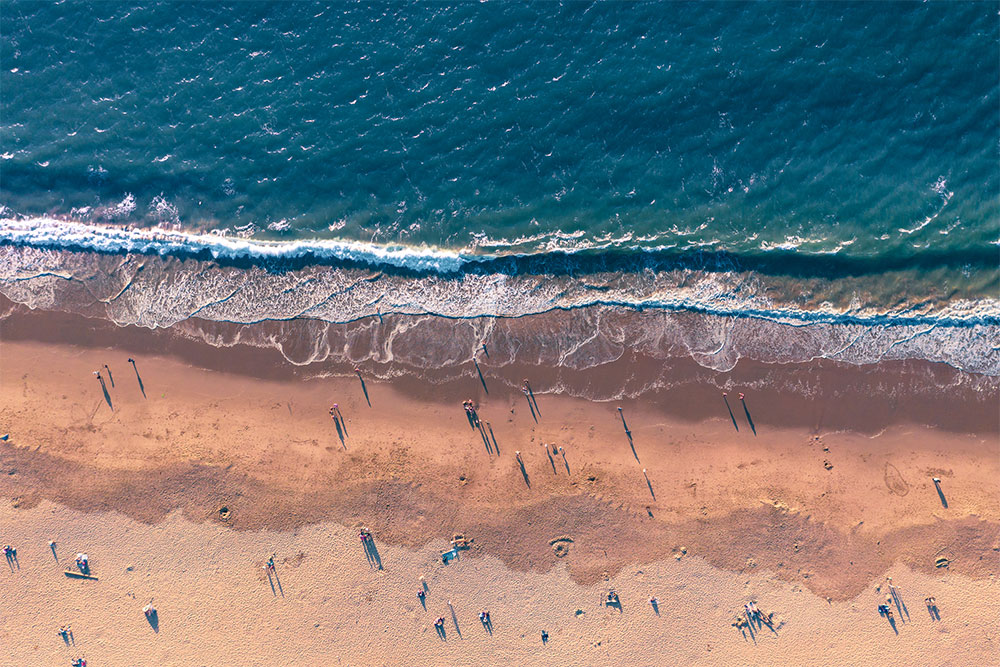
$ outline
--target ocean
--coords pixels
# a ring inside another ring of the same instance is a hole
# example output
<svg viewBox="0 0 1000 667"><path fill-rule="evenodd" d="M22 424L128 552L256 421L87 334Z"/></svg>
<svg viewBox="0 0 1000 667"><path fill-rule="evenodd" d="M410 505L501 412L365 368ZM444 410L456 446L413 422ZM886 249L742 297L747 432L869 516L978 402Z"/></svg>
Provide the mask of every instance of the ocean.
<svg viewBox="0 0 1000 667"><path fill-rule="evenodd" d="M577 368L606 365L637 344L653 359L686 357L711 370L731 370L743 357L770 364L824 358L863 366L887 359L931 361L991 377L1000 376L1000 9L996 2L880 3L224 3L7 2L0 9L0 292L15 304L103 317L123 326L172 327L216 345L234 344L209 332L215 324L241 327L240 342L279 348L292 364L388 359L412 369L465 364L498 321L561 314L558 334L547 332L546 364ZM440 322L404 361L391 344L423 321L479 322L438 356L426 350L441 340ZM371 348L323 342L331 328L388 317L393 324Z"/></svg>

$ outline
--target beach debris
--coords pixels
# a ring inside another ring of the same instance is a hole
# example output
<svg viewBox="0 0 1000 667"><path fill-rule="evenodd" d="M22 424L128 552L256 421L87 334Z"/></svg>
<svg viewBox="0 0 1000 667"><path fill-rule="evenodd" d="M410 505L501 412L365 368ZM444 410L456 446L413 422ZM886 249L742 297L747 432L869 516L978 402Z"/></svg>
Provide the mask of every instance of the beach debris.
<svg viewBox="0 0 1000 667"><path fill-rule="evenodd" d="M583 609L579 609L579 608L575 610L575 616L579 617L580 616L585 614L585 612Z"/></svg>
<svg viewBox="0 0 1000 667"><path fill-rule="evenodd" d="M453 535L451 542L454 549L459 550L468 550L474 542L474 539L467 539L463 533L457 533Z"/></svg>
<svg viewBox="0 0 1000 667"><path fill-rule="evenodd" d="M774 509L783 514L792 514L794 515L799 513L799 508L791 507L783 501L772 499L759 499L762 504L771 506Z"/></svg>
<svg viewBox="0 0 1000 667"><path fill-rule="evenodd" d="M561 536L550 540L549 543L556 557L563 558L569 554L570 546L574 541L570 536Z"/></svg>

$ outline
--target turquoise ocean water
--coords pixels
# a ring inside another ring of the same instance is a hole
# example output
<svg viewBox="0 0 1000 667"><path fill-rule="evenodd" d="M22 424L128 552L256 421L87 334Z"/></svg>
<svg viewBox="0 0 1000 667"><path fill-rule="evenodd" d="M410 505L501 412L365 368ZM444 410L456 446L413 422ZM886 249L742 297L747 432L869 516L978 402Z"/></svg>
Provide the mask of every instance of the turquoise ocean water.
<svg viewBox="0 0 1000 667"><path fill-rule="evenodd" d="M337 323L386 312L466 317L523 315L557 309L612 307L699 314L726 322L749 319L842 332L791 359L831 356L863 363L894 355L930 359L989 374L998 373L1000 243L1000 4L992 3L220 3L16 2L0 5L0 249L6 255L0 288L12 300L37 307L71 307L52 297L52 281L84 283L115 321L163 327L193 316L240 323L307 317ZM128 263L112 270L102 258L128 253L176 258L151 288ZM351 271L375 269L389 276L359 298L340 298ZM260 286L251 294L226 291L249 281ZM199 263L213 257L225 265L211 274ZM842 352L879 340L857 358Z"/></svg>

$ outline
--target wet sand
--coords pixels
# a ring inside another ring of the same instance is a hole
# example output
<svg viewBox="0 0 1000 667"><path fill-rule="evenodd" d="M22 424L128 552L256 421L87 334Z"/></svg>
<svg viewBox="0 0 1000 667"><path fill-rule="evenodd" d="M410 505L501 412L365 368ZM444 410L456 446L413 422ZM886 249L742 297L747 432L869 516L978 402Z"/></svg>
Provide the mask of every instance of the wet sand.
<svg viewBox="0 0 1000 667"><path fill-rule="evenodd" d="M843 412L831 419L795 417L800 403L753 389L743 410L735 385L729 395L735 426L717 389L605 403L536 392L541 419L533 420L526 397L481 362L488 395L476 377L433 385L410 377L382 383L363 370L371 408L356 376L310 377L278 370L258 349L212 349L186 340L163 345L164 334L122 329L124 338L95 337L70 315L5 323L0 346L0 429L12 435L0 448L3 541L17 545L23 569L0 581L41 599L4 616L0 630L15 658L64 649L54 630L64 622L102 628L88 658L193 664L238 650L250 664L274 663L279 647L296 647L304 665L333 652L346 664L470 664L492 659L544 664L628 662L653 665L666 649L680 662L728 664L768 650L767 662L836 664L935 654L942 664L964 664L992 653L1000 512L995 396L966 404L968 430L958 429L955 417L907 405L859 429L847 429ZM442 600L424 614L414 594L418 575L432 573L462 611L464 641L437 641L432 624ZM63 559L81 549L108 563L109 581L68 587L45 545L50 538L67 545ZM903 588L912 620L895 633L874 609L885 597L873 592L889 571ZM751 638L729 623L752 597L783 619L783 628ZM274 550L297 594L274 599L259 564ZM373 529L387 570L371 572L354 531L363 524ZM476 539L460 562L444 567L436 556L455 532ZM164 628L151 641L140 612L145 596L163 600ZM499 454L470 426L460 402L469 397L492 428ZM848 369L813 366L819 384L858 383ZM610 585L622 588L623 614L597 604ZM489 607L497 629L487 645L475 613ZM672 621L655 626L648 596L656 594ZM93 372L108 363L115 378L106 398ZM342 442L327 411L336 402L344 413L346 432ZM934 594L945 618L933 624L921 601ZM141 595L128 564L146 573ZM31 322L50 325L28 343ZM544 624L553 639L543 648L537 637ZM126 358L135 357L146 396ZM103 590L101 600L87 600L86 590ZM622 406L632 444L615 408ZM42 635L14 632L20 626L36 628ZM176 626L164 607L180 609Z"/></svg>

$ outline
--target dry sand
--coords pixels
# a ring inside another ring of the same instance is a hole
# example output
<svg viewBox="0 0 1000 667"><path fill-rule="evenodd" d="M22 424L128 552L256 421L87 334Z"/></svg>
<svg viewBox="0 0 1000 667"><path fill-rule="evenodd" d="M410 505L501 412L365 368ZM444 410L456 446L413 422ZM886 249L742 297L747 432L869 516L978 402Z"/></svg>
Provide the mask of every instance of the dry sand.
<svg viewBox="0 0 1000 667"><path fill-rule="evenodd" d="M0 664L59 664L75 650L95 665L116 664L444 664L729 664L998 663L996 641L1000 449L995 428L968 433L899 421L876 433L791 426L779 417L787 408L760 394L747 395L755 436L734 393L729 396L740 431L735 429L719 396L717 417L684 420L682 407L621 403L635 444L631 448L614 405L539 394L540 422L533 421L525 396L504 390L486 371L492 394L475 387L366 383L373 407L367 406L358 378L274 379L206 370L171 356L6 340L0 346L0 431L12 433L0 449L0 540L17 546L21 569L0 576ZM80 549L89 553L100 582L66 580L46 544L55 539L64 562ZM909 615L896 615L898 635L875 611L887 573L902 589ZM750 634L729 624L751 598L776 615L775 630ZM460 407L468 394L493 428L501 453L490 453ZM443 567L437 554L456 531L476 540L459 562ZM373 528L385 570L370 569L355 533L359 524ZM272 594L261 564L276 551L284 596ZM106 363L114 374L111 411L92 372ZM337 401L347 420L346 440L340 441L326 410ZM139 610L152 597L161 613L160 633L152 631ZM54 631L71 622L79 646L67 649ZM622 595L622 612L599 604L610 585ZM425 613L414 595L422 573L431 585ZM488 607L495 625L493 637L485 635L476 614ZM922 600L936 596L942 620L931 620ZM448 641L436 639L431 622L445 615ZM147 395L142 395L128 358L135 355ZM452 600L463 632L458 637L445 601ZM568 554L559 556L550 543L568 537ZM550 460L542 444L565 448ZM648 603L651 594L661 601L659 618ZM952 562L945 570L933 566L942 554ZM940 476L943 499L930 480ZM521 450L524 474L513 457Z"/></svg>
<svg viewBox="0 0 1000 667"><path fill-rule="evenodd" d="M909 615L896 613L898 635L873 609L886 595L870 585L854 599L829 603L794 584L779 582L769 572L735 573L718 570L696 556L625 567L608 582L583 588L572 581L562 563L545 573L514 572L493 557L471 557L443 566L436 554L448 544L439 538L418 551L377 543L385 570L370 569L354 530L324 523L292 532L236 531L210 524L192 524L176 514L151 527L114 514L85 514L44 503L26 512L3 506L0 524L20 539L21 571L0 577L6 607L0 625L3 665L67 665L72 655L86 654L90 665L446 665L518 664L563 665L789 664L794 665L892 664L983 665L996 664L998 589L994 580L973 580L944 570L928 576L898 565L887 572L900 589ZM741 632L729 624L749 599L773 614L774 631ZM78 548L86 548L99 581L70 580L60 573ZM273 593L261 566L273 551L282 590ZM152 598L159 613L159 632L154 632L140 610ZM622 612L600 604L605 591L613 586L621 596ZM77 646L65 647L55 629L71 623ZM428 581L427 610L423 610L415 594L421 574ZM922 602L928 594L937 598L941 619L933 620ZM494 635L487 635L477 617L481 609L490 609ZM447 641L438 639L431 624L444 615ZM54 538L62 563L56 563L46 544ZM462 635L456 632L447 602L454 606ZM658 617L647 600L652 595L661 602ZM539 639L542 628L551 634L547 646Z"/></svg>

